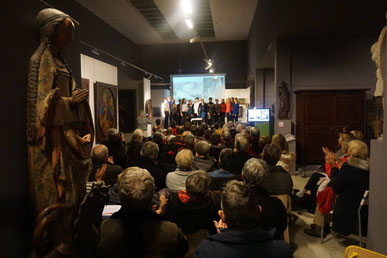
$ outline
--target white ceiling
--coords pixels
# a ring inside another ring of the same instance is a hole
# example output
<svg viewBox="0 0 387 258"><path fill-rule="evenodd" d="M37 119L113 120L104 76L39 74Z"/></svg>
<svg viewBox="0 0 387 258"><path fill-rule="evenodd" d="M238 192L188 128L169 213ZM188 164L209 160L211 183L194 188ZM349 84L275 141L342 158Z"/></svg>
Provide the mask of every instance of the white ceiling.
<svg viewBox="0 0 387 258"><path fill-rule="evenodd" d="M153 0L158 7L176 34L178 38L177 40L167 40L162 38L135 7L127 0L76 0L83 6L128 38L138 45L188 42L190 38L194 36L194 32L188 29L184 21L186 15L181 11L180 0ZM216 41L246 40L248 36L256 8L258 0L209 0L211 9L211 13L216 37Z"/></svg>

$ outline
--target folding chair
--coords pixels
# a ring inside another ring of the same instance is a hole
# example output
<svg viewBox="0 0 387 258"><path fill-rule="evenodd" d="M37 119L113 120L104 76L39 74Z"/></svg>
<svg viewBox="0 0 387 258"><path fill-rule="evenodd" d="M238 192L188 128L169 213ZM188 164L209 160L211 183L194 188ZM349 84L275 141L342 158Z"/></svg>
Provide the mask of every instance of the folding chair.
<svg viewBox="0 0 387 258"><path fill-rule="evenodd" d="M358 210L358 216L359 234L359 246L362 247L362 232L361 215L361 210L364 205L368 205L369 195L369 190L366 190L364 193L363 197L360 203Z"/></svg>
<svg viewBox="0 0 387 258"><path fill-rule="evenodd" d="M286 194L282 195L272 195L272 197L275 197L281 200L283 204L288 212L289 214L290 210L290 196ZM287 227L283 234L283 238L285 242L290 243L289 228L289 226L287 226Z"/></svg>
<svg viewBox="0 0 387 258"><path fill-rule="evenodd" d="M370 250L360 247L352 245L350 246L348 246L345 251L345 258L387 258L387 256Z"/></svg>

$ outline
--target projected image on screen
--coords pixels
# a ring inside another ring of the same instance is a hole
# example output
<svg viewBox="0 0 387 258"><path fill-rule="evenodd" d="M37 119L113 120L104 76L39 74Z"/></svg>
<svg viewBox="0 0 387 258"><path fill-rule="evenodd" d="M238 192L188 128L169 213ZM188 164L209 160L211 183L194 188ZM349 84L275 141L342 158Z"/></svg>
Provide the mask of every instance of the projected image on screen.
<svg viewBox="0 0 387 258"><path fill-rule="evenodd" d="M257 122L270 121L270 109L248 109L248 121L251 122Z"/></svg>
<svg viewBox="0 0 387 258"><path fill-rule="evenodd" d="M203 98L207 101L210 96L214 99L217 98L219 99L224 97L225 81L225 75L210 75L174 76L172 74L173 90L173 98L177 100L185 98L185 99L189 100L189 99L193 100L197 97L199 98Z"/></svg>

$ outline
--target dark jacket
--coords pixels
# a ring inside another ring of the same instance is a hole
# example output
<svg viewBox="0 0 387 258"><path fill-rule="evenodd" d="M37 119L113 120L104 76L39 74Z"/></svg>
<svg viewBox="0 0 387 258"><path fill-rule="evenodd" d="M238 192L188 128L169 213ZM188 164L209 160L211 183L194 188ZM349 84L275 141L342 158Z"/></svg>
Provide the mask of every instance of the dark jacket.
<svg viewBox="0 0 387 258"><path fill-rule="evenodd" d="M335 194L338 195L333 212L333 229L334 231L343 235L348 235L355 232L358 221L357 211L365 191L369 189L369 166L368 161L355 158L349 158L347 162L343 164L340 170L336 168L332 168L331 173L331 181L329 185L333 188ZM362 216L364 221L362 225L367 226L366 216ZM367 215L366 209L363 209L363 214Z"/></svg>
<svg viewBox="0 0 387 258"><path fill-rule="evenodd" d="M208 107L206 103L202 104L204 103L200 103L199 106L198 110L198 114L201 114L203 112L208 112Z"/></svg>
<svg viewBox="0 0 387 258"><path fill-rule="evenodd" d="M95 178L97 171L100 171L103 165L106 164L106 169L102 178L106 185L112 185L116 183L117 181L118 176L123 170L122 166L111 164L110 162L106 161L101 161L93 159L92 161L93 167L88 179L88 181L93 182L91 181L96 181L96 178Z"/></svg>
<svg viewBox="0 0 387 258"><path fill-rule="evenodd" d="M291 194L293 189L293 184L292 179L289 173L287 172L280 166L267 165L269 172L268 176L265 180L263 186L269 193L271 195L276 195Z"/></svg>
<svg viewBox="0 0 387 258"><path fill-rule="evenodd" d="M240 175L246 161L251 158L247 152L241 151L237 151L239 152L234 152L233 158L233 162L232 171L234 174Z"/></svg>
<svg viewBox="0 0 387 258"><path fill-rule="evenodd" d="M215 158L211 156L201 157L195 156L193 162L192 161L192 166L193 170L204 170L208 172L210 172L216 169L217 168L217 164Z"/></svg>
<svg viewBox="0 0 387 258"><path fill-rule="evenodd" d="M269 231L275 228L273 239L277 239L281 239L280 238L287 227L287 211L281 200L275 197L271 197L265 188L260 186L256 186L251 188L254 192L256 196L258 204L263 208L260 214L260 227L266 231Z"/></svg>
<svg viewBox="0 0 387 258"><path fill-rule="evenodd" d="M120 165L122 168L126 168L128 163L128 159L126 151L126 144L122 142L118 135L116 135L101 143L101 144L105 145L108 149L108 155L113 157L114 162L116 165Z"/></svg>
<svg viewBox="0 0 387 258"><path fill-rule="evenodd" d="M232 258L241 257L246 258L251 257L278 258L293 257L292 251L290 245L283 241L279 240L273 240L269 233L259 228L255 228L248 231L242 232L231 230L227 230L219 234L210 236L201 242L195 251L195 257L200 258L204 257L217 258Z"/></svg>
<svg viewBox="0 0 387 258"><path fill-rule="evenodd" d="M251 146L250 149L251 153L250 154L252 155L259 156L262 152L263 151L261 146L259 145L259 141L260 137L258 137L250 136L250 142Z"/></svg>
<svg viewBox="0 0 387 258"><path fill-rule="evenodd" d="M153 177L155 181L155 191L157 191L163 188L165 188L165 181L166 173L155 164L153 160L141 156L135 163L135 166L146 169Z"/></svg>
<svg viewBox="0 0 387 258"><path fill-rule="evenodd" d="M212 146L210 149L210 156L213 156L218 162L219 160L220 153L223 149L223 146Z"/></svg>
<svg viewBox="0 0 387 258"><path fill-rule="evenodd" d="M188 244L181 230L173 223L167 221L163 221L160 217L152 212L146 211L141 212L125 211L123 209L113 214L109 220L104 221L101 225L101 230L100 241L98 247L98 257L167 257L183 257L188 250Z"/></svg>
<svg viewBox="0 0 387 258"><path fill-rule="evenodd" d="M167 205L165 211L164 218L170 221L175 223L181 229L184 234L192 234L197 232L202 229L206 229L212 233L216 233L216 230L213 221L218 219L218 210L221 208L216 205L215 201L211 196L206 199L197 201L190 201L184 204L180 199L177 192L171 192L169 196Z"/></svg>

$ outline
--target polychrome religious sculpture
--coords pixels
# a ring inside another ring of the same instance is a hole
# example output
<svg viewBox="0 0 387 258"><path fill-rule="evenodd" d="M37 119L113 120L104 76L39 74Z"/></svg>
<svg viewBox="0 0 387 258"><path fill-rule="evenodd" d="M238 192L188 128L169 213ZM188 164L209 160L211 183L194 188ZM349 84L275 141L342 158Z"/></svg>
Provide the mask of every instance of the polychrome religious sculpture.
<svg viewBox="0 0 387 258"><path fill-rule="evenodd" d="M71 70L63 58L61 51L67 47L72 40L76 22L68 15L58 10L49 8L41 10L37 17L37 24L41 37L41 43L30 59L28 79L27 114L28 169L29 177L29 190L35 214L38 218L34 236L34 243L35 249L39 256L49 256L74 255L72 240L73 230L72 224L77 216L79 205L85 195L86 187L86 179L91 167L90 156L94 134L90 109L87 100L89 94L87 90L77 89ZM54 214L49 224L44 218L47 214ZM42 233L43 229L46 233Z"/></svg>

